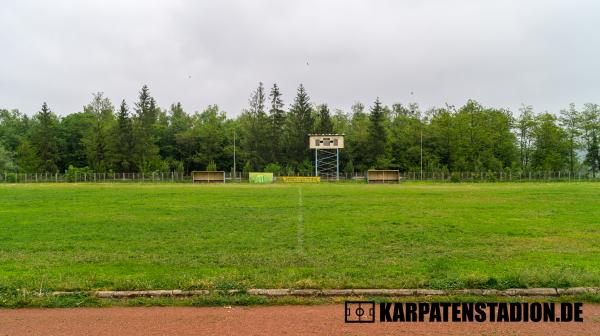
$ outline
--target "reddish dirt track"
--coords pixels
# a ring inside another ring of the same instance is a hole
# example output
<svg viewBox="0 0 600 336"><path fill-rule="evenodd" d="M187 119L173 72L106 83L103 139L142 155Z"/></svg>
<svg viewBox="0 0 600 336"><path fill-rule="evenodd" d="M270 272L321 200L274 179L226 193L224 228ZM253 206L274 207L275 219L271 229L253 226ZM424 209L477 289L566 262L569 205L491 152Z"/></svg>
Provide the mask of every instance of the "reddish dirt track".
<svg viewBox="0 0 600 336"><path fill-rule="evenodd" d="M328 335L553 335L600 335L600 305L583 305L584 323L398 323L344 324L344 305L322 305L320 306L301 306L184 308L170 307L134 308L93 308L0 310L0 335L133 335Z"/></svg>

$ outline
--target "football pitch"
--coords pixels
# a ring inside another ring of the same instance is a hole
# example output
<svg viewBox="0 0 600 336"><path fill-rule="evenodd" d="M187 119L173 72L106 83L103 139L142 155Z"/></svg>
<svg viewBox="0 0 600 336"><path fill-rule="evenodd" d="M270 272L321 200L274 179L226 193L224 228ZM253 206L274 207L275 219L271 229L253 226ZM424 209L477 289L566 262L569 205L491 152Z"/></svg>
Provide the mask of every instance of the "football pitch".
<svg viewBox="0 0 600 336"><path fill-rule="evenodd" d="M226 185L140 184L42 184L0 185L0 290L59 291L101 290L264 288L432 288L436 289L600 286L600 183L523 183L441 184L407 183L396 185L324 184Z"/></svg>

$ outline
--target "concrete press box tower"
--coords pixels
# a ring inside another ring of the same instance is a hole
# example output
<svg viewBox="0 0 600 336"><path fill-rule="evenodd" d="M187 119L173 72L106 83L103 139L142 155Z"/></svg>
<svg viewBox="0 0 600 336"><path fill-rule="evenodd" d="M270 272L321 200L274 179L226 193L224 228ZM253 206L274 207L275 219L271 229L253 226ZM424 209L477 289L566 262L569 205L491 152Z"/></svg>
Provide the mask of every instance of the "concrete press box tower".
<svg viewBox="0 0 600 336"><path fill-rule="evenodd" d="M309 134L309 148L315 150L315 176L319 176L325 179L334 179L339 180L339 150L344 148L344 134Z"/></svg>

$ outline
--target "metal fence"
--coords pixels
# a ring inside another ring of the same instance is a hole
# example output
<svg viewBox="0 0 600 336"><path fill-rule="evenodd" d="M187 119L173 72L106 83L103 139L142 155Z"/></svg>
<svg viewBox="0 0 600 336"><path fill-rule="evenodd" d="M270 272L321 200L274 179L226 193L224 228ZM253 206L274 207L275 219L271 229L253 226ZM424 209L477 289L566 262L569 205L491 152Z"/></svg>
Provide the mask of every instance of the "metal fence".
<svg viewBox="0 0 600 336"><path fill-rule="evenodd" d="M512 171L508 170L495 172L490 171L472 172L408 172L400 173L400 179L406 181L420 181L461 182L516 182L539 181L600 181L600 173L595 176L591 172L587 172L553 171Z"/></svg>
<svg viewBox="0 0 600 336"><path fill-rule="evenodd" d="M18 173L0 172L0 183L127 183L192 183L191 175L174 171L172 172L123 173ZM516 182L539 181L600 181L600 175L594 176L589 172L549 171L531 171L523 172L503 171L497 172L484 171L480 172L400 172L400 181L468 182ZM365 181L365 173L355 172L357 173L340 173L339 179L328 177L322 177L322 181L333 182L340 181L361 183ZM237 172L235 176L231 173L226 173L226 182L248 182L248 173ZM313 176L310 174L295 174L295 176ZM275 179L280 176L276 174Z"/></svg>
<svg viewBox="0 0 600 336"><path fill-rule="evenodd" d="M67 182L79 183L86 182L108 182L115 183L120 182L124 183L131 182L141 183L148 182L191 182L191 176L178 172L152 172L148 173L74 173L70 174L52 173L6 173L0 174L0 182L13 183L45 183L52 182L56 183Z"/></svg>
<svg viewBox="0 0 600 336"><path fill-rule="evenodd" d="M64 182L69 183L92 183L96 182L117 183L125 183L129 182L142 183L159 183L163 182L178 183L192 183L192 175L174 171L172 172L125 173L78 173L7 173L9 172L0 173L0 183L60 183ZM249 174L240 172L234 174L226 172L226 182L248 182ZM364 174L358 173L340 175L340 180L353 181L360 181L364 180ZM315 176L308 174L301 174L297 173L293 176ZM336 180L331 178L322 178L322 180L331 181ZM279 175L275 174L275 178L284 175Z"/></svg>

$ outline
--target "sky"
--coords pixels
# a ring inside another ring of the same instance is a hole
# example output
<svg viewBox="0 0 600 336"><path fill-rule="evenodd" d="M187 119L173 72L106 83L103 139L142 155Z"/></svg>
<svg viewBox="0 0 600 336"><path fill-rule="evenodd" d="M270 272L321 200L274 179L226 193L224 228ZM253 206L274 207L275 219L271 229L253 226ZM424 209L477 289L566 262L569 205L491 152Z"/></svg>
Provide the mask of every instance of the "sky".
<svg viewBox="0 0 600 336"><path fill-rule="evenodd" d="M532 105L536 111L556 113L571 103L600 102L600 1L566 0L562 1L402 0L321 0L287 1L281 0L221 1L150 0L54 1L0 0L0 108L17 109L29 115L36 113L44 100L59 116L77 112L90 101L94 92L104 92L117 106L123 98L132 106L142 85L148 85L159 106L166 108L179 100L187 112L202 111L208 104L217 104L231 117L238 115L247 105L250 94L261 81L269 89L275 81L282 89L285 105L291 104L298 85L302 82L315 104L328 103L331 109L349 110L356 100L370 106L378 96L384 104L417 102L423 109L448 104L459 106L472 98L484 105L510 109L516 113L522 104Z"/></svg>

